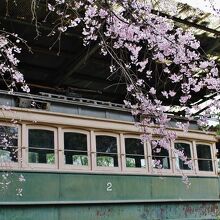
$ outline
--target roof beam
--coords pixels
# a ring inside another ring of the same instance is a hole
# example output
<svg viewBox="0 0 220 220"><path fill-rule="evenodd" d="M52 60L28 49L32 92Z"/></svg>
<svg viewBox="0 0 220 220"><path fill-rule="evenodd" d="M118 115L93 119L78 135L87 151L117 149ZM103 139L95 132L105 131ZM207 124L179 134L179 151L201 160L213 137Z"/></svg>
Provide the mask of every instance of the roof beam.
<svg viewBox="0 0 220 220"><path fill-rule="evenodd" d="M74 60L70 65L68 69L70 70L65 73L60 73L56 79L54 81L57 86L61 85L62 82L65 81L71 76L76 73L79 68L84 64L85 64L88 59L99 49L99 45L97 44L95 44L92 48L86 49L85 49L81 55L77 56L77 59L74 59Z"/></svg>
<svg viewBox="0 0 220 220"><path fill-rule="evenodd" d="M31 27L35 29L36 30L35 24L32 23L25 20L17 19L18 18L6 17L0 16L0 20L5 22L9 22L23 25ZM62 34L68 37L72 37L83 38L83 36L82 35L75 32L66 32L62 33ZM41 24L38 26L39 30L42 30L51 32L53 28L54 27L45 26L47 25L41 25Z"/></svg>
<svg viewBox="0 0 220 220"><path fill-rule="evenodd" d="M219 50L220 44L220 39L218 39L207 51L207 52L205 53L210 54L215 50L218 48Z"/></svg>
<svg viewBox="0 0 220 220"><path fill-rule="evenodd" d="M204 26L196 23L191 22L186 19L182 19L175 16L172 16L163 12L157 11L158 10L153 10L151 11L155 14L161 15L159 16L165 17L169 19L171 19L176 22L182 24L192 27L202 30L206 32L208 32L218 36L220 36L220 31L215 30Z"/></svg>
<svg viewBox="0 0 220 220"><path fill-rule="evenodd" d="M77 73L77 78L75 77L68 78L68 79L69 80L63 81L63 85L66 84L68 85L69 84L73 83L74 81L81 80L89 82L100 83L106 86L112 86L110 85L114 86L112 85L123 84L121 83L126 84L122 82L121 82L118 80L113 80L106 78L108 77L104 78L101 78L96 76L83 74L81 73Z"/></svg>

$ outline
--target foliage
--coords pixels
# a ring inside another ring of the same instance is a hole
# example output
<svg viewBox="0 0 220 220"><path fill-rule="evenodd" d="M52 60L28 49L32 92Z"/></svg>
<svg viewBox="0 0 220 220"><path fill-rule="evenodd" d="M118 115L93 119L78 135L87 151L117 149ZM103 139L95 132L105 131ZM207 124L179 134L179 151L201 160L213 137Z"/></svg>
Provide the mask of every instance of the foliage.
<svg viewBox="0 0 220 220"><path fill-rule="evenodd" d="M26 45L26 42L17 35L18 34L10 33L6 32L2 30L0 30L0 67L1 73L0 71L1 76L8 88L10 92L13 92L16 85L20 85L21 89L25 92L29 92L30 90L24 79L24 78L23 74L19 71L17 67L19 62L20 62L18 58L15 56L20 53L21 53L21 48L17 45L21 43Z"/></svg>
<svg viewBox="0 0 220 220"><path fill-rule="evenodd" d="M136 124L142 132L141 138L143 142L148 141L152 141L152 134L156 135L160 137L159 141L154 141L153 149L160 147L166 149L170 149L170 142L175 140L176 136L175 132L168 130L168 125L170 121L167 111L172 109L172 107L178 105L181 110L188 121L184 123L179 122L175 125L182 130L187 131L194 112L199 111L199 106L193 102L193 98L199 94L219 94L220 88L220 80L217 66L214 60L208 60L204 55L199 53L200 43L191 32L187 31L175 26L172 20L162 16L153 7L153 1L131 0L56 0L52 1L48 1L48 8L49 12L47 17L55 13L57 17L51 35L58 31L59 37L70 28L76 28L80 27L83 35L83 44L87 46L93 43L99 44L100 50L100 54L111 57L110 74L119 74L124 77L126 82L128 95L124 101L127 106L131 108L133 115L141 119ZM10 75L12 82L8 87L11 91L17 82L21 84L24 91L29 91L22 75L16 68L19 61L15 58L14 54L20 53L20 49L13 44L9 39L17 35L8 35L1 31L0 36L1 59L0 68L4 78L6 73ZM197 121L200 126L206 126L208 117L212 108L220 109L220 102L213 99L208 108L203 112L203 116ZM191 164L183 152L173 148L172 151L180 157L187 164ZM170 1L161 1L165 5ZM168 4L168 8L172 4ZM33 9L33 17L35 14Z"/></svg>
<svg viewBox="0 0 220 220"><path fill-rule="evenodd" d="M168 150L170 147L170 142L176 139L176 134L167 129L170 119L167 113L167 104L170 110L174 102L179 105L188 121L191 120L194 112L199 110L199 106L192 103L193 97L200 93L204 94L209 93L214 93L218 94L220 90L220 82L217 65L213 60L209 60L203 55L198 52L200 44L191 32L182 29L175 26L173 21L162 16L153 9L153 5L151 1L109 0L102 1L98 0L75 1L55 0L54 4L48 2L48 8L51 13L56 13L59 18L53 31L57 31L61 34L71 28L75 28L81 25L84 38L84 45L87 46L93 42L97 42L100 47L100 51L103 56L110 56L112 60L109 71L113 74L121 74L126 80L128 96L124 103L132 109L132 114L136 116L141 120L135 124L143 131L141 137L143 142L147 141L152 141L152 133L162 138L155 142L154 149L158 146ZM219 102L214 99L209 108L205 110L203 116L197 121L200 126L205 126L207 123L207 119L210 114L210 108L219 108ZM183 123L178 122L175 126L187 132L189 126L189 122ZM171 149L187 164L189 163L183 153L175 149Z"/></svg>

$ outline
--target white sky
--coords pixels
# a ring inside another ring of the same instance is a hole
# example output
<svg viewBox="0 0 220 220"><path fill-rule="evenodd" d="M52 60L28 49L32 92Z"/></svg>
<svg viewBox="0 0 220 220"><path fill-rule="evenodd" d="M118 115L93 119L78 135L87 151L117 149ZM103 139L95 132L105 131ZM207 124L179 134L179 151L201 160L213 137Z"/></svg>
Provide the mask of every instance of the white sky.
<svg viewBox="0 0 220 220"><path fill-rule="evenodd" d="M212 5L213 4L215 8L215 9L219 9L220 11L220 0L176 0L180 2L186 3L191 6L195 8L198 8L206 12L210 12L211 13L216 14L213 10L213 9ZM211 5L210 1L211 2L213 3Z"/></svg>

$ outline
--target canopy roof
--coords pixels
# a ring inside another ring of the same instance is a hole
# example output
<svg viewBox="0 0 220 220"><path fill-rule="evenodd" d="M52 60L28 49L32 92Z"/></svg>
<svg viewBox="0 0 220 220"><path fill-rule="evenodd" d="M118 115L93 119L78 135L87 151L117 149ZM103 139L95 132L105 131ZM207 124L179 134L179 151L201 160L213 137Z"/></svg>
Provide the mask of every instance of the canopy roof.
<svg viewBox="0 0 220 220"><path fill-rule="evenodd" d="M31 0L22 0L14 2L9 0L7 5L7 1L0 1L0 29L5 28L5 30L16 33L27 41L33 52L32 54L24 47L20 57L21 62L19 65L21 72L24 73L26 81L30 85L32 93L46 92L69 95L100 100L122 103L126 93L125 84L122 78L117 75L110 75L109 68L110 59L100 55L98 45L94 44L87 48L82 45L82 37L79 30L73 30L63 34L60 43L53 45L57 36L48 37L47 35L51 32L51 24L42 22L46 14L46 9L45 1L38 1L38 26L40 33L38 37L35 25L35 21L32 21L31 6ZM219 65L220 61L220 17L214 17L211 14L196 10L184 4L179 4L178 9L179 13L171 18L177 23L175 24L185 29L192 29L201 41L201 46L208 55L214 57ZM163 16L170 16L163 12L159 12ZM201 97L197 97L195 101L203 98L203 93Z"/></svg>

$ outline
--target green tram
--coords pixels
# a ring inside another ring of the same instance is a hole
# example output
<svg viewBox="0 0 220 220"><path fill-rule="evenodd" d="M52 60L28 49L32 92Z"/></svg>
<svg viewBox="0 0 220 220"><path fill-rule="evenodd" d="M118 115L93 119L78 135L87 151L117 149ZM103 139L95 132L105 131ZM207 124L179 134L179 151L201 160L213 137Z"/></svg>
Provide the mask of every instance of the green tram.
<svg viewBox="0 0 220 220"><path fill-rule="evenodd" d="M173 219L220 219L220 187L218 173L218 165L216 144L218 140L214 133L203 133L192 122L189 133L184 133L174 127L170 128L176 131L178 138L172 146L184 150L187 155L193 162L193 170L180 161L173 153L161 150L158 154L152 153L151 144L146 142L143 146L140 142L138 129L134 125L134 121L128 110L121 105L79 98L74 98L44 93L31 96L36 102L38 109L31 108L31 100L21 93L9 94L1 91L0 105L11 105L11 110L1 111L1 139L6 130L11 136L13 145L6 149L2 146L0 152L1 168L3 172L8 171L13 173L14 178L21 173L27 179L22 184L23 196L17 196L15 180L11 182L7 190L1 191L0 210L0 220L94 220L98 219L107 220L130 220L143 219L150 220ZM189 177L191 185L187 187L181 180L183 174ZM157 169L152 164L155 159L160 160L164 169ZM15 158L12 154L16 154Z"/></svg>

